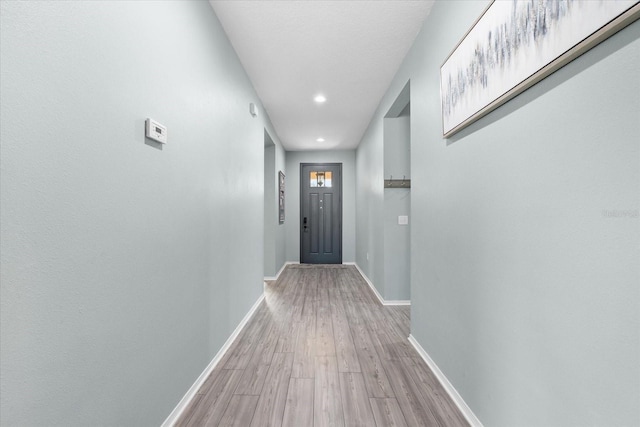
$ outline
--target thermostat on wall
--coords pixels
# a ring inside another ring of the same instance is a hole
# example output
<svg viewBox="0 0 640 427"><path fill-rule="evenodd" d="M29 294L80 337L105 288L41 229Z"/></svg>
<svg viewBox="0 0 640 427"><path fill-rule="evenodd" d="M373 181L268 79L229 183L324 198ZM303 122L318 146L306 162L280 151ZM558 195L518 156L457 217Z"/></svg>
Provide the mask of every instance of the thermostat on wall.
<svg viewBox="0 0 640 427"><path fill-rule="evenodd" d="M149 118L147 118L145 122L145 136L158 142L165 144L167 143L167 127Z"/></svg>

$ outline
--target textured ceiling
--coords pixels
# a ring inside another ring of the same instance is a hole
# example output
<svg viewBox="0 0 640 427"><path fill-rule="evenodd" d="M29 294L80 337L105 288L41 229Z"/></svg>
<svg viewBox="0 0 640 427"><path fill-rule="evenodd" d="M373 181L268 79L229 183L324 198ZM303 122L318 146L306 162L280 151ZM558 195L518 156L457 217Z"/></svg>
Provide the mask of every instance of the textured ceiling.
<svg viewBox="0 0 640 427"><path fill-rule="evenodd" d="M335 1L309 0L209 0L212 5L258 94L286 150L300 150L353 149L357 146L380 101L421 27L434 1L409 0ZM319 93L325 94L327 101L323 104L316 104L312 98ZM317 142L317 138L324 138L325 142Z"/></svg>

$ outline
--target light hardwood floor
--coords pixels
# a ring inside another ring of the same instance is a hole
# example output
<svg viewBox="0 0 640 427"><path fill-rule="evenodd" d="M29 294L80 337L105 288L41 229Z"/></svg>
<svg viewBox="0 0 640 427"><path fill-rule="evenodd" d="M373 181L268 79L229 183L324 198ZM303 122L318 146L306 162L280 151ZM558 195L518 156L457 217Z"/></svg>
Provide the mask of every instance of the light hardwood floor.
<svg viewBox="0 0 640 427"><path fill-rule="evenodd" d="M464 418L428 367L407 341L409 330L409 306L382 306L354 267L342 265L290 265L281 275L278 281L268 283L265 299L240 335L204 384L178 422L176 426L272 426L313 427L326 426L469 426Z"/></svg>

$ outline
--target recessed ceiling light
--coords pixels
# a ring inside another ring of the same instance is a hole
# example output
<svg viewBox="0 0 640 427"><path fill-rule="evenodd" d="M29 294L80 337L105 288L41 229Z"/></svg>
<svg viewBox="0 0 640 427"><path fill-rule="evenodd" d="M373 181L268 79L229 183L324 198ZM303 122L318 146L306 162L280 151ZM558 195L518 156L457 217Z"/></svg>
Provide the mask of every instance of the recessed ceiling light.
<svg viewBox="0 0 640 427"><path fill-rule="evenodd" d="M326 97L323 95L320 94L314 97L314 101L317 103L324 103L326 101Z"/></svg>
<svg viewBox="0 0 640 427"><path fill-rule="evenodd" d="M315 141L319 142L323 142L326 140L323 138L317 138L317 140Z"/></svg>

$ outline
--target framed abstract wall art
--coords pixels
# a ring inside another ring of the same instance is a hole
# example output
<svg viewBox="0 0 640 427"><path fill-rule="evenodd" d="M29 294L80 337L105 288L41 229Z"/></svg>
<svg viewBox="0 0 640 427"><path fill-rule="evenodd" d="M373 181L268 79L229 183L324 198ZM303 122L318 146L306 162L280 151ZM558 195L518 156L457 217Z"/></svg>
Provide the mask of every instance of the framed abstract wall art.
<svg viewBox="0 0 640 427"><path fill-rule="evenodd" d="M279 189L278 193L279 207L279 223L281 224L285 222L285 174L281 171L279 171L278 188Z"/></svg>
<svg viewBox="0 0 640 427"><path fill-rule="evenodd" d="M506 102L640 17L640 0L493 0L440 67L440 83L443 129L443 136L447 138Z"/></svg>

